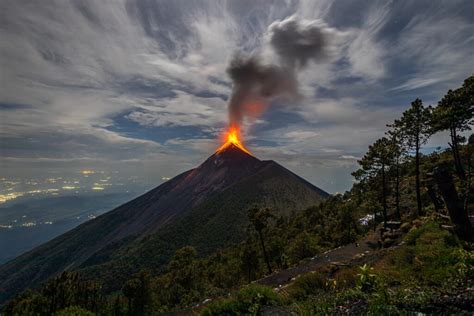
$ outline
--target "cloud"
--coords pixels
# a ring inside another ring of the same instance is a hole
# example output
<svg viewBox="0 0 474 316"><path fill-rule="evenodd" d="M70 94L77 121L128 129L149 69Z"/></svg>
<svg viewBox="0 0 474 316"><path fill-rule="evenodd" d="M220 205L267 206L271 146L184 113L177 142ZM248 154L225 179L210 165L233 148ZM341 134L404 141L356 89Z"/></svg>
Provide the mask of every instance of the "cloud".
<svg viewBox="0 0 474 316"><path fill-rule="evenodd" d="M370 143L383 135L385 125L401 114L415 97L435 103L447 89L456 87L471 73L474 66L471 56L474 48L474 4L470 1L456 1L439 5L430 1L403 2L325 1L234 1L224 2L204 1L58 1L44 2L6 1L0 2L0 66L1 70L0 101L0 121L1 164L16 172L41 171L37 164L55 169L51 159L62 159L61 167L65 169L85 162L132 172L145 177L160 168L176 173L195 164L212 152L218 135L226 120L226 101L232 90L232 83L226 73L226 67L237 49L249 55L259 53L265 61L280 62L271 45L268 29L271 25L291 39L298 39L298 29L291 21L293 15L304 21L302 30L311 29L312 22L322 30L338 31L333 44L318 53L327 56L323 63L312 63L302 49L292 53L297 59L285 57L287 52L280 39L276 46L285 63L303 65L298 77L300 98L296 101L276 100L274 106L247 133L250 149L263 158L279 160L315 183L324 183L325 189L340 191L350 185L350 169L356 166L353 157L360 157ZM435 136L430 146L445 144L445 138ZM197 135L188 135L193 130L207 130ZM133 168L127 168L133 159Z"/></svg>
<svg viewBox="0 0 474 316"><path fill-rule="evenodd" d="M200 97L180 91L174 91L176 95L171 98L166 98L157 100L149 99L144 103L135 105L141 109L134 111L125 117L143 126L194 126L223 125L226 120L225 109L225 101L218 97Z"/></svg>
<svg viewBox="0 0 474 316"><path fill-rule="evenodd" d="M353 39L348 46L348 59L351 65L350 71L352 75L366 78L369 80L380 79L386 75L385 57L386 53L386 43L382 40L378 40L378 36L381 29L387 21L387 17L390 7L390 3L388 2L384 5L373 5L367 10L367 14L364 18L364 23L361 28L352 30Z"/></svg>
<svg viewBox="0 0 474 316"><path fill-rule="evenodd" d="M474 23L461 17L448 16L429 10L414 17L401 33L399 37L395 52L400 58L413 64L413 72L408 74L408 80L392 89L399 91L413 90L433 86L443 90L456 87L460 83L460 79L467 77L472 71L472 62L470 68L468 60L472 57L470 51L474 45Z"/></svg>

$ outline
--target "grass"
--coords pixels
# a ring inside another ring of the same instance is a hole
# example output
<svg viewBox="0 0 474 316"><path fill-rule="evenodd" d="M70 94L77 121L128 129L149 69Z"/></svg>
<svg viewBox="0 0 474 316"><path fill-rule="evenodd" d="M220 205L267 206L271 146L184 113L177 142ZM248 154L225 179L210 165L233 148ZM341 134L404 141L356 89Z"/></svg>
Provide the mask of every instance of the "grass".
<svg viewBox="0 0 474 316"><path fill-rule="evenodd" d="M446 230L442 229L440 223L429 220L417 228L413 228L405 237L403 245L391 250L371 267L363 266L357 269L351 268L344 268L338 271L330 278L326 275L319 273L311 273L301 276L289 286L287 291L290 295L289 301L298 306L299 314L320 315L335 313L378 315L396 315L419 312L432 313L468 313L469 304L449 302L449 296L459 297L459 288L464 289L472 285L474 277L474 254L470 251L463 249L463 245L456 237Z"/></svg>

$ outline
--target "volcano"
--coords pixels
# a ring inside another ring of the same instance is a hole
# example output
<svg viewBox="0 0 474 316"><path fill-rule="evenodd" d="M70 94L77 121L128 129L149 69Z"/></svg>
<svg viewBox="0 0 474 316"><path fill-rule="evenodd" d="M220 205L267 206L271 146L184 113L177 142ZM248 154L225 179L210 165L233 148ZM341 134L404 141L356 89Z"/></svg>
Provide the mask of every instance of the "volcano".
<svg viewBox="0 0 474 316"><path fill-rule="evenodd" d="M184 172L141 196L75 228L68 232L0 266L0 303L27 288L36 287L51 277L65 270L82 271L87 275L104 281L110 291L120 288L123 281L143 267L158 272L162 271L176 250L187 245L193 245L201 256L205 256L220 248L242 241L245 237L245 229L248 225L247 210L251 207L269 207L277 214L285 215L320 203L328 194L273 161L263 161L256 158L238 141L230 139L197 168Z"/></svg>

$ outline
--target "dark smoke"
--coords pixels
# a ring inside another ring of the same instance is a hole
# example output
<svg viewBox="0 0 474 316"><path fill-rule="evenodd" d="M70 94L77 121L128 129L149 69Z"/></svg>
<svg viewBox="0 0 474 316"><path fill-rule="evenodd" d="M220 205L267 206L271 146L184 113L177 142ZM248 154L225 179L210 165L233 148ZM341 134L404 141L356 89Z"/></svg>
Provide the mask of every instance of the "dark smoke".
<svg viewBox="0 0 474 316"><path fill-rule="evenodd" d="M297 95L297 81L292 70L276 65L265 65L255 56L245 56L239 55L234 57L229 66L227 71L234 84L232 94L229 105L230 126L239 125L245 116L255 117L261 114L265 109L270 98L278 96L285 96L292 97Z"/></svg>
<svg viewBox="0 0 474 316"><path fill-rule="evenodd" d="M307 22L298 22L295 17L291 17L280 22L275 22L271 24L269 28L271 37L270 42L273 48L283 62L293 69L303 67L311 60L315 61L326 56L326 50L329 33L327 29L319 23L315 21Z"/></svg>
<svg viewBox="0 0 474 316"><path fill-rule="evenodd" d="M240 125L245 117L255 117L261 114L267 107L271 99L282 97L295 98L299 95L298 90L297 72L311 61L316 61L326 56L331 32L327 27L315 21L307 22L300 22L294 17L290 17L284 20L272 23L269 28L269 43L279 59L277 64L264 63L258 56L236 54L230 63L227 71L233 82L233 90L229 105L229 116L231 126Z"/></svg>

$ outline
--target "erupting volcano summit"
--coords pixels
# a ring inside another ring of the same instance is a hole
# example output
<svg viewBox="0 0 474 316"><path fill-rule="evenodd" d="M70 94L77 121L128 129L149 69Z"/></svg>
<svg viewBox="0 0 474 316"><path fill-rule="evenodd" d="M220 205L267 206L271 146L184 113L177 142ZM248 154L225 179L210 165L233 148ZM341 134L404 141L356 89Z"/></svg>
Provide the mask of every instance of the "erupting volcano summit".
<svg viewBox="0 0 474 316"><path fill-rule="evenodd" d="M224 144L220 147L218 148L216 152L218 153L223 151L230 146L233 145L240 149L246 153L253 156L249 150L247 150L240 139L240 132L238 128L236 127L231 127L227 133L226 136L226 140Z"/></svg>

